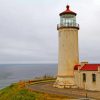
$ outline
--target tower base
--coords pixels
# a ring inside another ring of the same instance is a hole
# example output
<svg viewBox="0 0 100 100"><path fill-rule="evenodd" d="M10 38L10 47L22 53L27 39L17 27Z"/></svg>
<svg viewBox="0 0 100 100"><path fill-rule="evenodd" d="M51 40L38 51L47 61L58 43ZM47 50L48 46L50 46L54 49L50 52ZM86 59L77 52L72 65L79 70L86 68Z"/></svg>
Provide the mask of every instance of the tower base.
<svg viewBox="0 0 100 100"><path fill-rule="evenodd" d="M68 77L57 77L56 81L53 86L59 88L78 88L76 84L75 85L74 77L70 76Z"/></svg>

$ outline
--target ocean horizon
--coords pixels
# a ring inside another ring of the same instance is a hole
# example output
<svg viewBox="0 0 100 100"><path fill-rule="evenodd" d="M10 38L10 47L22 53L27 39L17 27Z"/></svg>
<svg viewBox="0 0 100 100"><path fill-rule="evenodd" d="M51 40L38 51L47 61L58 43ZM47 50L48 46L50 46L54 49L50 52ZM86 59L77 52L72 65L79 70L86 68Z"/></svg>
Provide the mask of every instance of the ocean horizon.
<svg viewBox="0 0 100 100"><path fill-rule="evenodd" d="M57 72L57 64L0 64L0 89L4 88L4 87L8 86L13 83L17 82L21 80L25 80L34 79L36 77L41 77L45 75L48 75L55 76Z"/></svg>

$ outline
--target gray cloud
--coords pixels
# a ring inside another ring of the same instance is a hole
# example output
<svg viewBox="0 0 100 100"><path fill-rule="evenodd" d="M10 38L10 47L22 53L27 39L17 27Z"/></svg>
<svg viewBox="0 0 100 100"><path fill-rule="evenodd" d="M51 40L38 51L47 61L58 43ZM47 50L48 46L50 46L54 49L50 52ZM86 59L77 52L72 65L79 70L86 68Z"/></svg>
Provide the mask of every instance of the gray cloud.
<svg viewBox="0 0 100 100"><path fill-rule="evenodd" d="M44 0L43 1L37 0L0 0L0 63L26 63L47 62L57 62L58 52L58 33L56 29L56 26L59 22L59 13L63 11L64 10L67 3L66 1L54 0L48 0L50 1ZM69 1L70 6L71 4L71 9L77 12L77 21L80 25L79 38L80 60L88 60L91 62L100 62L100 52L99 54L100 48L99 46L100 42L100 38L99 40L100 34L100 25L99 21L100 15L100 8L96 1L92 0L86 0L82 1L78 0L73 0L75 1Z"/></svg>

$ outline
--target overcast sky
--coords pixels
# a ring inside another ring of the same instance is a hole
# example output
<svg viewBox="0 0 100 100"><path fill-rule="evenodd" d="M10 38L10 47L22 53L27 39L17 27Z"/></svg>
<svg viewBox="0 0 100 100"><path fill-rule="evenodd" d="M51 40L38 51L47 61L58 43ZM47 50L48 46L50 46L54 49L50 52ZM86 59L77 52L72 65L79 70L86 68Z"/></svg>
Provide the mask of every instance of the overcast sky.
<svg viewBox="0 0 100 100"><path fill-rule="evenodd" d="M71 10L75 11L78 15L77 16L77 21L80 25L79 36L79 45L80 61L84 61L82 60L88 61L92 63L95 62L100 63L100 0L50 0L0 0L0 63L48 63L46 62L52 63L57 62L58 56L58 33L56 29L57 25L59 22L59 13L65 10L68 3L71 7Z"/></svg>

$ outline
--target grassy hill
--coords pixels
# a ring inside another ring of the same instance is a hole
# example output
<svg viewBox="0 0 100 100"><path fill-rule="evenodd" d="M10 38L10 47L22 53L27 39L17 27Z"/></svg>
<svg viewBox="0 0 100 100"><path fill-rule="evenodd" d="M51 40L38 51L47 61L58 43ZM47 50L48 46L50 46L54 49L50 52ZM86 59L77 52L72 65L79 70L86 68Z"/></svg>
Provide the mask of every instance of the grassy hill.
<svg viewBox="0 0 100 100"><path fill-rule="evenodd" d="M13 84L1 90L0 91L0 100L65 100L66 97L54 95L43 93L32 91L25 88L23 88L19 87L17 83L15 84Z"/></svg>
<svg viewBox="0 0 100 100"><path fill-rule="evenodd" d="M36 96L38 97L38 94L34 93L29 91L24 88L19 88L17 84L13 84L5 88L0 91L0 100L35 100Z"/></svg>

